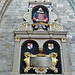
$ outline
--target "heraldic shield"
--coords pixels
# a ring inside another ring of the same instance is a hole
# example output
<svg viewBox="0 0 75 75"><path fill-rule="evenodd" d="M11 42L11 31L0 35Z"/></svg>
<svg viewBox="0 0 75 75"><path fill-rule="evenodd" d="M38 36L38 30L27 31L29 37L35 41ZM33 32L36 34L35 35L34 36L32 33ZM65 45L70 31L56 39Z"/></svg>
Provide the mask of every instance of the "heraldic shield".
<svg viewBox="0 0 75 75"><path fill-rule="evenodd" d="M48 47L51 51L54 47L55 46L51 43L50 44L49 42Z"/></svg>
<svg viewBox="0 0 75 75"><path fill-rule="evenodd" d="M31 43L27 43L27 47L28 49L32 49L33 48L33 44Z"/></svg>

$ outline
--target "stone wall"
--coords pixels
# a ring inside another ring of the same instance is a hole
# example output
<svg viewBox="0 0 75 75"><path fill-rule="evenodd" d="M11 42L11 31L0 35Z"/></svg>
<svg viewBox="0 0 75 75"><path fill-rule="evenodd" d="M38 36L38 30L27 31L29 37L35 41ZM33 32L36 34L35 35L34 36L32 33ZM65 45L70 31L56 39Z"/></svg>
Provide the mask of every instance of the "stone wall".
<svg viewBox="0 0 75 75"><path fill-rule="evenodd" d="M27 10L28 6L28 0L12 0L10 4L8 6L7 10L5 12L3 17L1 21L0 30L0 75L10 75L10 73L12 70L13 63L14 49L14 36L13 31L17 30L17 26L21 23L25 21L23 21L23 16L26 11L27 13L28 8ZM55 10L53 10L58 16L59 21L63 26L65 31L66 29L68 32L67 38L68 36L67 44L67 48L70 65L69 67L72 72L73 75L74 75L75 71L75 49L74 51L75 47L75 24L74 26L75 20L75 12L72 8L67 0L51 0L53 9Z"/></svg>
<svg viewBox="0 0 75 75"><path fill-rule="evenodd" d="M23 16L25 13L26 11L27 13L28 3L24 1L26 0L13 0L8 7L5 13L4 12L4 16L2 18L0 26L0 75L10 75L10 73L12 70L13 62L14 48L14 37L13 30L14 32L17 28L18 24L23 23L21 22L25 22L23 20Z"/></svg>

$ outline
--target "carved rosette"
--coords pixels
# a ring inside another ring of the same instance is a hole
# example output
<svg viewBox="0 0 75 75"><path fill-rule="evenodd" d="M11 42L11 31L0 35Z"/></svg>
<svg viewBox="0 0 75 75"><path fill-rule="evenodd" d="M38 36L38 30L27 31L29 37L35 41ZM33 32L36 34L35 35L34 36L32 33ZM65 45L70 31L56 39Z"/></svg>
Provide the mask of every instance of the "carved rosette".
<svg viewBox="0 0 75 75"><path fill-rule="evenodd" d="M52 23L51 26L51 30L55 31L59 31L63 30L63 26L62 25L58 23L59 24L55 23Z"/></svg>
<svg viewBox="0 0 75 75"><path fill-rule="evenodd" d="M29 22L25 22L25 23L18 25L18 30L21 31L28 31L29 29L29 25L30 27Z"/></svg>

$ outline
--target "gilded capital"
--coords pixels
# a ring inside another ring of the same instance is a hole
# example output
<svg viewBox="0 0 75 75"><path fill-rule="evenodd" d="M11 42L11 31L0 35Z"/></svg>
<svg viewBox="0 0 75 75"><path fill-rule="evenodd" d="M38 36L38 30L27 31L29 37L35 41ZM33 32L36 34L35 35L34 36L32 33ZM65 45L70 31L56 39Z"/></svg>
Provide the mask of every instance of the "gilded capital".
<svg viewBox="0 0 75 75"><path fill-rule="evenodd" d="M67 40L66 38L61 38L61 41L65 43Z"/></svg>
<svg viewBox="0 0 75 75"><path fill-rule="evenodd" d="M15 37L15 42L20 42L21 39L19 37Z"/></svg>

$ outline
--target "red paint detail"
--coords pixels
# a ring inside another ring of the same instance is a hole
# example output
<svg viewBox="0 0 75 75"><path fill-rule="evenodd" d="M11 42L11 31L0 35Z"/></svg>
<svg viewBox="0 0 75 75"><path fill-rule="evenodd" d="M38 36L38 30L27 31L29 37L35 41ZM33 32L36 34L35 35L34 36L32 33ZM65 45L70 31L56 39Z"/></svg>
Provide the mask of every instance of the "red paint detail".
<svg viewBox="0 0 75 75"><path fill-rule="evenodd" d="M45 18L45 14L43 14L43 21Z"/></svg>
<svg viewBox="0 0 75 75"><path fill-rule="evenodd" d="M50 19L46 18L46 22L50 21L48 20Z"/></svg>
<svg viewBox="0 0 75 75"><path fill-rule="evenodd" d="M34 17L33 16L33 21L36 22L36 18Z"/></svg>
<svg viewBox="0 0 75 75"><path fill-rule="evenodd" d="M38 18L40 20L42 20L42 14L40 12Z"/></svg>
<svg viewBox="0 0 75 75"><path fill-rule="evenodd" d="M29 44L28 46L30 46Z"/></svg>
<svg viewBox="0 0 75 75"><path fill-rule="evenodd" d="M51 47L51 45L48 45L48 47Z"/></svg>

